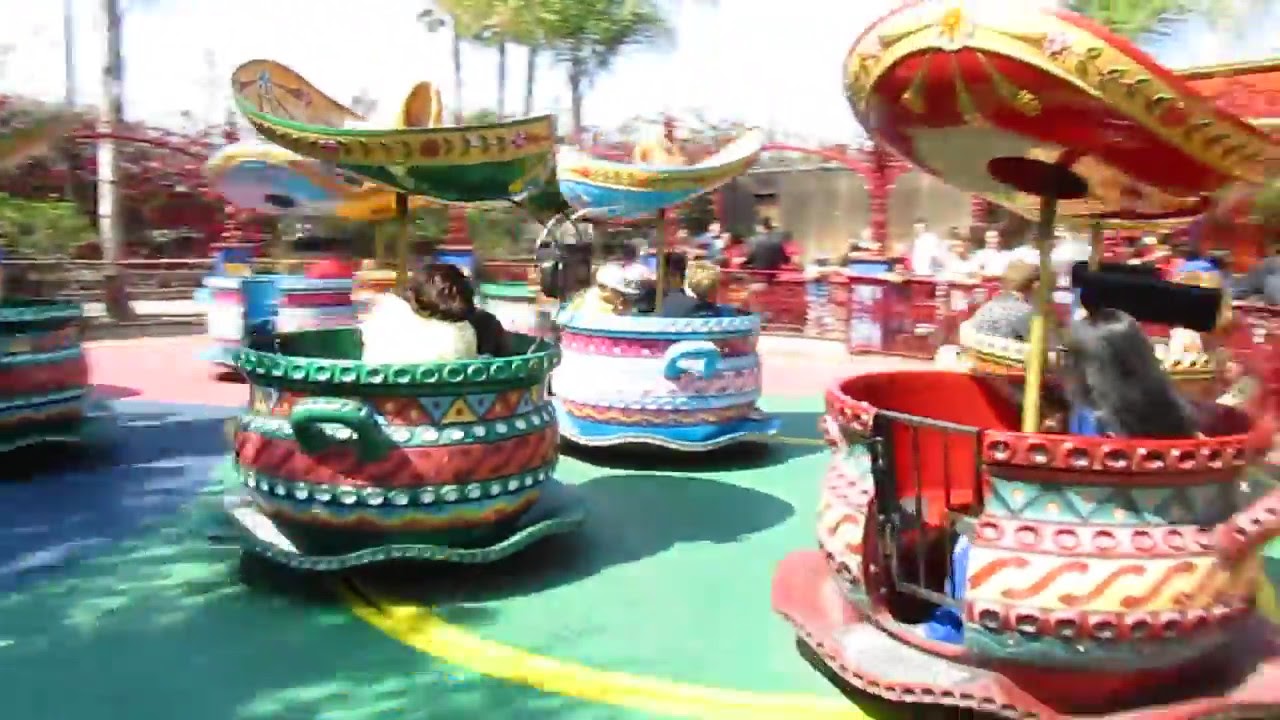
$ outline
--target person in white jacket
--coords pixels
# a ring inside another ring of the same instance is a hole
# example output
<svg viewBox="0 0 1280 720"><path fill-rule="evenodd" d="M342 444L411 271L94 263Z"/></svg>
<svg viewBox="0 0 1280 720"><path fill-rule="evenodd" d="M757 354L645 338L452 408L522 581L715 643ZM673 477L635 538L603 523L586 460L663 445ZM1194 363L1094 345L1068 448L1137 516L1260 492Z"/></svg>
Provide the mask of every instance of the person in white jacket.
<svg viewBox="0 0 1280 720"><path fill-rule="evenodd" d="M942 270L946 250L941 239L934 233L928 230L927 226L923 219L918 219L913 227L915 234L910 253L911 271L914 275L923 276L932 276Z"/></svg>
<svg viewBox="0 0 1280 720"><path fill-rule="evenodd" d="M972 262L976 273L984 278L1001 278L1010 262L1010 252L1003 249L998 231L994 230L989 230L984 234L984 246L973 255Z"/></svg>
<svg viewBox="0 0 1280 720"><path fill-rule="evenodd" d="M474 300L469 282L457 266L446 263L429 264L415 275L411 286L404 297L390 293L379 296L360 324L363 347L362 362L370 364L413 364L470 359L478 356L478 343L476 333L470 320L474 310Z"/></svg>

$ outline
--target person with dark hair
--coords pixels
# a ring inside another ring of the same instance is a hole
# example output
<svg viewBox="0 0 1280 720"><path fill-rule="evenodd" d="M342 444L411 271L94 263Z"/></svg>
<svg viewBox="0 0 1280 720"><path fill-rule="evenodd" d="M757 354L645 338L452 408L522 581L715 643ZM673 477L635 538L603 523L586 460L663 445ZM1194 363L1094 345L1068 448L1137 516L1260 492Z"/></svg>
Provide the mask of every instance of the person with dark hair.
<svg viewBox="0 0 1280 720"><path fill-rule="evenodd" d="M746 258L742 265L744 269L763 271L775 271L785 266L788 262L786 247L786 237L784 233L776 228L771 218L766 217L761 220L759 233L752 239Z"/></svg>
<svg viewBox="0 0 1280 720"><path fill-rule="evenodd" d="M474 295L470 282L456 265L432 262L416 273L403 297L390 293L384 294L376 300L360 325L363 347L362 361L375 364L437 362L473 358L479 354L477 335L471 321L475 312Z"/></svg>
<svg viewBox="0 0 1280 720"><path fill-rule="evenodd" d="M490 312L476 305L473 286L463 270L456 265L448 263L430 264L424 268L424 276L429 279L436 278L435 282L442 282L451 288L455 288L460 302L459 307L465 308L465 318L475 332L477 355L498 357L511 354L510 338L500 320ZM420 285L415 284L410 295L410 304L418 307L417 294ZM424 302L431 302L428 297Z"/></svg>
<svg viewBox="0 0 1280 720"><path fill-rule="evenodd" d="M637 246L633 241L627 240L620 245L618 254L619 260L623 265L639 262L639 252Z"/></svg>
<svg viewBox="0 0 1280 720"><path fill-rule="evenodd" d="M654 284L648 284L642 291L636 303L636 311L643 313L655 313L657 293L662 292L662 307L657 311L661 317L687 317L697 312L697 301L684 290L688 262L687 256L680 251L670 250L663 253L662 261L664 265L662 276L663 287L659 288Z"/></svg>
<svg viewBox="0 0 1280 720"><path fill-rule="evenodd" d="M1072 325L1067 343L1062 377L1066 394L1073 406L1072 432L1078 434L1107 434L1122 437L1173 439L1194 437L1199 433L1192 407L1182 398L1157 357L1150 341L1132 315L1113 309L1101 308L1093 310Z"/></svg>

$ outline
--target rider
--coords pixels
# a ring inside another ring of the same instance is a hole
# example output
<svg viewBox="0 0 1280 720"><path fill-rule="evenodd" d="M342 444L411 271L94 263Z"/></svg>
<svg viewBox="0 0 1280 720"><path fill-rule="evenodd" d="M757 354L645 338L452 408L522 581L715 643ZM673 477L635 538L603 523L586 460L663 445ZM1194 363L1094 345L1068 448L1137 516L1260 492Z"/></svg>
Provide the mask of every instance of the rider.
<svg viewBox="0 0 1280 720"><path fill-rule="evenodd" d="M448 263L431 263L414 275L412 284L404 297L389 293L383 294L376 300L360 326L363 348L362 361L373 364L438 362L474 358L479 354L477 334L471 322L475 311L473 291L469 282L458 266Z"/></svg>
<svg viewBox="0 0 1280 720"><path fill-rule="evenodd" d="M720 270L715 264L703 261L698 261L690 264L688 269L686 283L688 291L694 300L693 315L710 316L716 316L721 314L721 309L716 300L720 279Z"/></svg>
<svg viewBox="0 0 1280 720"><path fill-rule="evenodd" d="M684 290L688 262L687 257L681 252L669 250L662 255L663 271L660 276L664 285L660 290L655 284L647 284L642 291L636 303L636 311L643 313L655 312L658 291L662 292L662 301L659 315L667 317L685 317L693 314L697 305L695 299Z"/></svg>
<svg viewBox="0 0 1280 720"><path fill-rule="evenodd" d="M1001 291L981 306L966 323L975 332L982 335L1025 341L1029 336L1030 321L1034 311L1030 298L1039 281L1039 267L1017 259L1007 263L1001 278Z"/></svg>
<svg viewBox="0 0 1280 720"><path fill-rule="evenodd" d="M1075 434L1108 434L1123 437L1166 438L1171 439L1193 437L1199 432L1192 408L1179 394L1177 388L1157 357L1151 343L1136 320L1125 312L1108 308L1094 308L1073 324L1067 341L1063 370L1064 387L1074 406L1088 408L1091 412L1073 414L1071 432Z"/></svg>

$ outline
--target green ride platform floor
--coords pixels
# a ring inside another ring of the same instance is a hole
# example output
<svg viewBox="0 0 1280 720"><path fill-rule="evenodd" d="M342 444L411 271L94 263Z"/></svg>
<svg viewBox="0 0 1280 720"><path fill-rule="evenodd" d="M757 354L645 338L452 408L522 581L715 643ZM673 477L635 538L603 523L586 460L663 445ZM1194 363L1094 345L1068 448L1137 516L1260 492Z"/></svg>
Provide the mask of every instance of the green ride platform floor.
<svg viewBox="0 0 1280 720"><path fill-rule="evenodd" d="M476 718L522 720L628 720L661 716L549 694L459 668L412 649L358 619L333 588L333 578L290 573L242 560L235 549L211 543L201 533L211 507L201 499L164 517L156 517L92 555L21 583L0 600L0 673L5 687L1 718L19 720L460 720ZM702 459L598 453L562 459L559 477L576 488L587 505L588 521L580 532L547 541L501 563L485 567L391 566L349 574L365 592L383 601L398 600L434 606L440 618L488 640L592 668L727 689L841 698L841 694L798 655L791 630L769 607L774 566L790 550L813 547L818 485L825 466L825 448L814 443L820 402L815 399L764 402L783 419L782 436L808 439L810 443L776 443L759 453L737 448ZM77 512L73 498L62 499L68 513Z"/></svg>

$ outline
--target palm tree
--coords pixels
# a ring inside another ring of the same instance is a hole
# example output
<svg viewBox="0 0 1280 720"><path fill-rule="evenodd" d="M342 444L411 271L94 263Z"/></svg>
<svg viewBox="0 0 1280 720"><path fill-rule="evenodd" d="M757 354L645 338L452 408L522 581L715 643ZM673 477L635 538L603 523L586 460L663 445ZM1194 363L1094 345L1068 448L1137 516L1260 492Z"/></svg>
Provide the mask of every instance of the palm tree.
<svg viewBox="0 0 1280 720"><path fill-rule="evenodd" d="M583 100L592 83L628 48L667 41L673 36L673 31L666 17L654 0L540 0L537 27L548 48L557 60L566 67L571 95L571 131L575 138L581 133Z"/></svg>
<svg viewBox="0 0 1280 720"><path fill-rule="evenodd" d="M1068 0L1063 4L1066 9L1089 17L1119 34L1135 40L1166 35L1196 10L1196 0Z"/></svg>
<svg viewBox="0 0 1280 720"><path fill-rule="evenodd" d="M465 0L435 0L434 5L419 12L416 19L431 33L439 32L447 27L451 33L451 58L453 74L453 89L454 119L456 125L461 123L463 111L463 86L461 60L461 48L464 40L475 37L479 29L476 19L476 3Z"/></svg>

